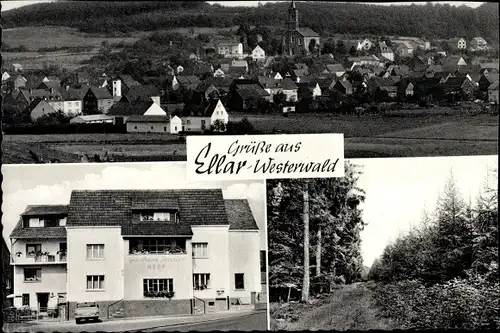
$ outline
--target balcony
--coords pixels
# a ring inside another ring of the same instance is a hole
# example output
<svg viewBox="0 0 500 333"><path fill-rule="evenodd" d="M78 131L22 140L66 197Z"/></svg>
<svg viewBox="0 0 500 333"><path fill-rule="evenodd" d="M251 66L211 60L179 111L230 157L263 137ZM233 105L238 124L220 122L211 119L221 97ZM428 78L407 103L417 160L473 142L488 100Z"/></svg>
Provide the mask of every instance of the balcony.
<svg viewBox="0 0 500 333"><path fill-rule="evenodd" d="M186 248L178 247L168 247L166 248L145 249L143 248L130 248L129 253L129 255L184 255L188 254Z"/></svg>
<svg viewBox="0 0 500 333"><path fill-rule="evenodd" d="M67 256L66 253L50 254L28 255L30 256L20 253L11 256L11 264L20 265L24 265L57 264L66 264L67 260Z"/></svg>

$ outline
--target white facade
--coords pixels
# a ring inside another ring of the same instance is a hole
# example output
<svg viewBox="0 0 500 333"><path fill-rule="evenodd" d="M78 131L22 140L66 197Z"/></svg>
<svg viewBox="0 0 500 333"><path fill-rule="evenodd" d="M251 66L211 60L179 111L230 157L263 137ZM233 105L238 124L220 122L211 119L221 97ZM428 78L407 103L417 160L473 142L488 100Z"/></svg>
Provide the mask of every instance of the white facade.
<svg viewBox="0 0 500 333"><path fill-rule="evenodd" d="M120 227L67 227L68 258L67 269L67 299L69 302L90 301L106 301L119 300L123 298L124 294L123 274L124 270L124 245ZM89 289L87 282L87 276L104 276L104 284L101 288ZM93 245L103 245L103 256L97 256L89 257L87 247Z"/></svg>
<svg viewBox="0 0 500 333"><path fill-rule="evenodd" d="M265 52L258 44L252 51L252 55L251 53L252 58L254 61L265 60Z"/></svg>
<svg viewBox="0 0 500 333"><path fill-rule="evenodd" d="M5 70L2 75L2 81L8 80L11 76L6 71Z"/></svg>
<svg viewBox="0 0 500 333"><path fill-rule="evenodd" d="M150 106L143 115L146 116L153 115L157 115L166 116L166 112L161 108L159 104L155 102L155 103Z"/></svg>
<svg viewBox="0 0 500 333"><path fill-rule="evenodd" d="M373 44L370 40L366 39L365 40L358 42L356 49L359 51L363 50L366 51L370 50L373 46Z"/></svg>
<svg viewBox="0 0 500 333"><path fill-rule="evenodd" d="M322 94L321 89L318 83L316 83L316 85L313 90L312 93L313 98L318 97L316 96L321 96Z"/></svg>
<svg viewBox="0 0 500 333"><path fill-rule="evenodd" d="M112 85L112 86L113 92L112 90L113 97L120 97L122 96L121 81L120 79L115 79L117 80L113 80Z"/></svg>
<svg viewBox="0 0 500 333"><path fill-rule="evenodd" d="M82 112L82 101L80 100L63 100L55 101L47 100L48 104L52 106L53 109L57 111L61 111L70 116L76 116L81 114Z"/></svg>
<svg viewBox="0 0 500 333"><path fill-rule="evenodd" d="M212 125L218 120L220 120L224 122L224 124L228 124L229 118L228 114L221 101L219 100L211 116L211 125Z"/></svg>

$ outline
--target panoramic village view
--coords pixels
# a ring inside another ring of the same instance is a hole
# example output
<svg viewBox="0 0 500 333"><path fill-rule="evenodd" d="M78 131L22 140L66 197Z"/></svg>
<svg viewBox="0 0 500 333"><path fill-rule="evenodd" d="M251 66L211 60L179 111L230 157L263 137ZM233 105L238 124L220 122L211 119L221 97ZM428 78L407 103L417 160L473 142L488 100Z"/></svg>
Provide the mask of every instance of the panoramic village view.
<svg viewBox="0 0 500 333"><path fill-rule="evenodd" d="M113 162L128 161L182 161L186 159L185 136L202 134L345 133L345 157L379 157L498 154L498 4L480 2L474 7L429 3L403 6L350 3L284 1L259 3L249 1L247 6L225 6L224 2L185 1L171 2L118 2L54 1L2 11L3 38L2 51L3 163Z"/></svg>

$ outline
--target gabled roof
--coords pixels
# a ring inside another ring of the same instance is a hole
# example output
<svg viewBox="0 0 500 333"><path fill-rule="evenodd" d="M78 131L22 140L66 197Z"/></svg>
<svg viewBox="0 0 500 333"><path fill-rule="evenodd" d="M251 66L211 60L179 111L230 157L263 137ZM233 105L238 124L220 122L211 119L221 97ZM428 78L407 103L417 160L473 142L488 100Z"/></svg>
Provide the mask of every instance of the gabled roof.
<svg viewBox="0 0 500 333"><path fill-rule="evenodd" d="M340 72L344 72L347 70L341 65L343 64L327 64L326 66L329 72L333 73Z"/></svg>
<svg viewBox="0 0 500 333"><path fill-rule="evenodd" d="M150 122L159 123L169 123L170 121L169 117L168 116L154 115L134 115L127 118L127 123L135 122L136 123L152 123Z"/></svg>
<svg viewBox="0 0 500 333"><path fill-rule="evenodd" d="M499 82L498 80L496 81L488 87L488 90L498 90L499 88Z"/></svg>
<svg viewBox="0 0 500 333"><path fill-rule="evenodd" d="M487 63L480 63L479 65L481 69L496 69L498 72L499 68L499 62L491 62Z"/></svg>
<svg viewBox="0 0 500 333"><path fill-rule="evenodd" d="M136 100L147 101L149 102L151 99L151 97L155 97L160 95L159 91L158 90L155 86L151 85L137 85L129 88L129 89L125 94L125 96L129 102L136 101Z"/></svg>
<svg viewBox="0 0 500 333"><path fill-rule="evenodd" d="M116 103L111 107L107 113L107 115L112 116L124 116L143 115L149 108L154 102L152 101L135 101L130 103L126 102L120 102Z"/></svg>
<svg viewBox="0 0 500 333"><path fill-rule="evenodd" d="M93 86L89 88L94 95L97 99L111 99L113 98L108 89ZM87 92L88 94L88 91Z"/></svg>
<svg viewBox="0 0 500 333"><path fill-rule="evenodd" d="M258 98L262 97L269 96L269 93L262 88L258 83L237 83L236 86L236 91L243 99L254 98Z"/></svg>
<svg viewBox="0 0 500 333"><path fill-rule="evenodd" d="M499 80L499 73L491 73L489 74L483 74L482 76L486 79L487 79L490 84L495 82Z"/></svg>
<svg viewBox="0 0 500 333"><path fill-rule="evenodd" d="M183 189L181 190L74 190L71 195L67 225L72 226L121 226L123 235L192 235L191 226L216 225L229 225L224 199L220 189ZM173 209L172 202L178 203L179 222L139 222L138 218L134 216L132 208L138 206L143 208L158 209Z"/></svg>
<svg viewBox="0 0 500 333"><path fill-rule="evenodd" d="M119 74L118 77L122 82L125 86L129 88L133 86L140 85L140 83L134 79L133 78L131 75L125 74Z"/></svg>
<svg viewBox="0 0 500 333"><path fill-rule="evenodd" d="M247 200L241 199L225 199L224 201L227 214L230 226L230 230L257 230L259 229L256 223L249 205Z"/></svg>
<svg viewBox="0 0 500 333"><path fill-rule="evenodd" d="M68 205L28 205L26 209L21 215L24 216L35 216L56 215L67 215L68 211Z"/></svg>
<svg viewBox="0 0 500 333"><path fill-rule="evenodd" d="M299 28L295 30L300 33L303 37L319 37L319 34L312 30L311 28L307 27L299 27Z"/></svg>

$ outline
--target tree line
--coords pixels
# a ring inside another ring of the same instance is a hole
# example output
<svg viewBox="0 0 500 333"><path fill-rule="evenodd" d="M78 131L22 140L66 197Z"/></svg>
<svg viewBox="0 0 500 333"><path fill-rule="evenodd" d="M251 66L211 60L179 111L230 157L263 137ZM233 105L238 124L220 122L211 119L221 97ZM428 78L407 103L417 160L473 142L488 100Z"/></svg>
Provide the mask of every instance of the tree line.
<svg viewBox="0 0 500 333"><path fill-rule="evenodd" d="M376 293L379 304L387 315L397 320L406 329L450 328L469 329L500 327L500 296L498 266L498 189L485 186L474 204L463 199L451 174L438 200L435 211L431 214L424 212L421 223L407 234L398 238L386 247L381 257L373 263L369 277L380 283ZM497 179L497 170L488 173L489 181Z"/></svg>
<svg viewBox="0 0 500 333"><path fill-rule="evenodd" d="M295 292L302 289L302 300L307 301L309 296L331 291L336 285L356 281L362 278L363 267L360 249L360 233L364 225L358 205L364 200L364 191L356 186L361 171L358 166L345 162L345 178L311 179L271 180L267 182L267 207L269 266L269 281L271 301L286 301L290 300L292 286Z"/></svg>
<svg viewBox="0 0 500 333"><path fill-rule="evenodd" d="M226 7L216 4L210 5L203 1L155 2L107 2L73 1L61 3L57 2L32 5L8 11L2 15L2 23L4 28L24 26L28 24L37 26L48 25L76 27L83 32L113 32L118 31L127 32L139 30L147 31L170 28L185 27L228 27L243 24L280 27L284 30L289 2L268 3L254 7ZM478 35L498 43L499 18L498 3L486 3L474 9L466 6L457 7L446 4L435 4L400 6L380 6L354 3L301 2L297 4L301 24L323 34L350 34L418 36L433 38L447 38L462 36L470 39Z"/></svg>

